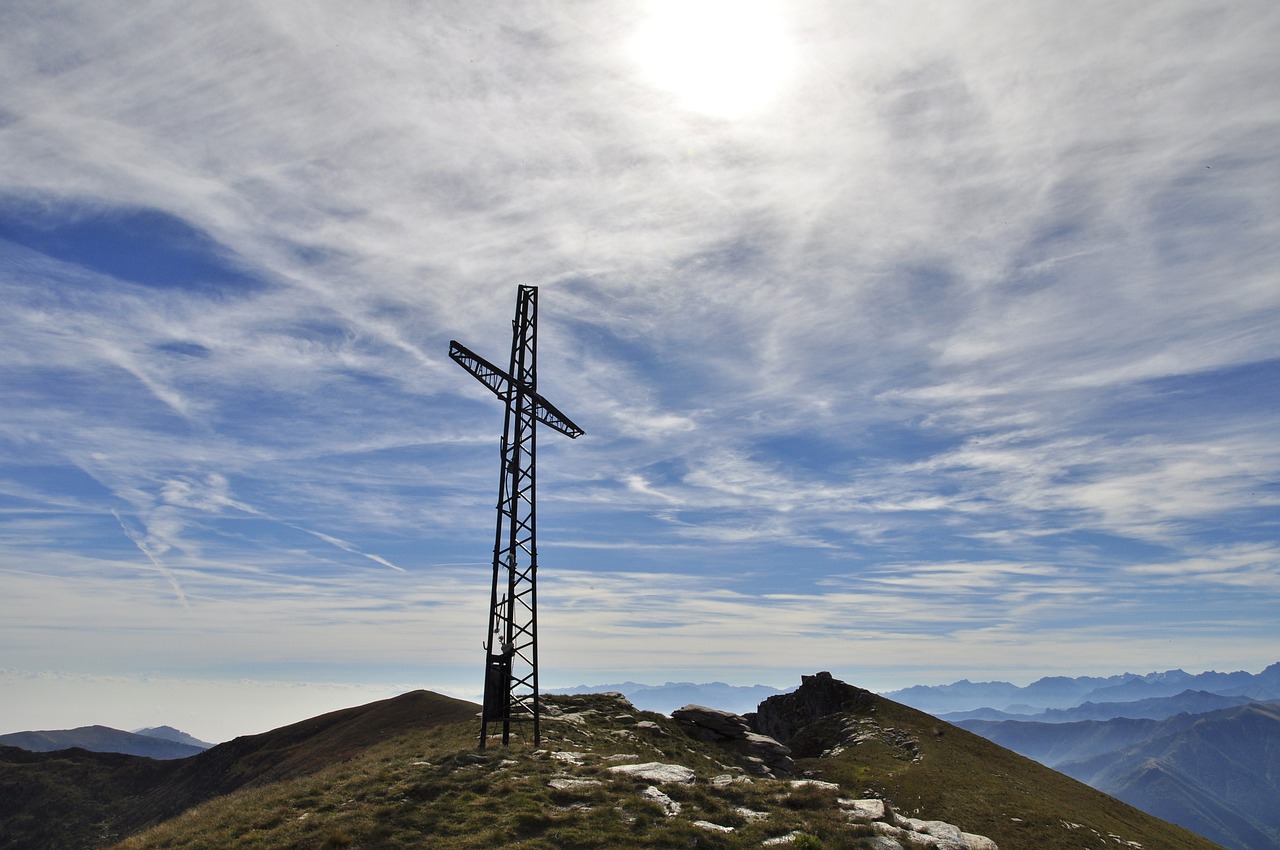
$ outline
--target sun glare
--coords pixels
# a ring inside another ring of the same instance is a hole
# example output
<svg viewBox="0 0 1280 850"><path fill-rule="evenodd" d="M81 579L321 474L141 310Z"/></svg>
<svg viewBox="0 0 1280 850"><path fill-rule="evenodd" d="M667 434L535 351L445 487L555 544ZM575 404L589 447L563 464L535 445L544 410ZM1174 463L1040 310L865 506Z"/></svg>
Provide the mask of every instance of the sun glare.
<svg viewBox="0 0 1280 850"><path fill-rule="evenodd" d="M790 72L794 53L786 34L778 3L767 0L658 0L651 5L649 17L638 33L633 44L635 57L648 81L675 94L685 108L724 118L736 118L762 108L777 97Z"/></svg>

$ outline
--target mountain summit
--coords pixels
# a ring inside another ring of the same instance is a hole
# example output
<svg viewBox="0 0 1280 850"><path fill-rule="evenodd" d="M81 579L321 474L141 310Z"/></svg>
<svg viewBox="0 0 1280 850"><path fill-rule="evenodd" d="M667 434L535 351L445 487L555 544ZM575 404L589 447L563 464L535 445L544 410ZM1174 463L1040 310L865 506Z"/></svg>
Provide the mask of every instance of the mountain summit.
<svg viewBox="0 0 1280 850"><path fill-rule="evenodd" d="M821 673L806 677L794 693L770 697L750 717L689 706L680 719L638 710L619 693L546 697L541 749L516 735L511 746L476 750L476 705L420 691L229 742L177 763L77 751L47 754L0 749L0 849L99 848L118 840L120 850L191 847L320 848L680 848L795 847L969 850L1073 850L1121 846L1166 850L1212 850L1215 845L954 726Z"/></svg>

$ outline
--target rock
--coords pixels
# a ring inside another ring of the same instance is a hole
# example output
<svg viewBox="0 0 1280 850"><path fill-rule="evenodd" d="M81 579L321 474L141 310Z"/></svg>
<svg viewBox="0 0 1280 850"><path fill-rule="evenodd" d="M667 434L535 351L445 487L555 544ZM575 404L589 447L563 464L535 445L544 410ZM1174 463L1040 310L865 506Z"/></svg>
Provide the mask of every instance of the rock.
<svg viewBox="0 0 1280 850"><path fill-rule="evenodd" d="M725 833L732 833L736 831L734 827L719 825L709 821L701 820L693 821L692 825L709 831Z"/></svg>
<svg viewBox="0 0 1280 850"><path fill-rule="evenodd" d="M619 765L608 768L609 772L624 775L631 776L648 781L662 783L670 782L688 784L694 781L696 774L692 769L679 765L653 762L649 763Z"/></svg>
<svg viewBox="0 0 1280 850"><path fill-rule="evenodd" d="M870 708L877 697L870 692L835 679L827 672L820 672L813 676L802 676L801 687L791 693L772 696L761 703L753 718L752 729L785 743L801 729L822 718L845 711Z"/></svg>
<svg viewBox="0 0 1280 850"><path fill-rule="evenodd" d="M873 850L903 850L902 845L897 841L887 836L878 835L865 839L865 846Z"/></svg>
<svg viewBox="0 0 1280 850"><path fill-rule="evenodd" d="M751 733L749 737L740 741L730 742L730 747L746 754L752 759L762 762L768 768L769 775L782 776L788 775L794 770L794 762L791 757L789 748L767 736Z"/></svg>
<svg viewBox="0 0 1280 850"><path fill-rule="evenodd" d="M838 802L852 820L880 820L886 816L886 808L882 799L842 799Z"/></svg>
<svg viewBox="0 0 1280 850"><path fill-rule="evenodd" d="M672 713L672 718L678 722L687 734L696 739L721 744L743 756L750 770L757 775L770 776L790 774L794 766L790 749L770 736L751 731L746 718L729 712L696 705L688 705Z"/></svg>
<svg viewBox="0 0 1280 850"><path fill-rule="evenodd" d="M794 831L783 835L761 841L763 846L772 846L789 844L794 843L796 839L805 834L803 833Z"/></svg>
<svg viewBox="0 0 1280 850"><path fill-rule="evenodd" d="M667 817L673 817L679 814L682 808L680 803L674 801L657 787L650 786L640 793L645 798L657 803L662 806Z"/></svg>
<svg viewBox="0 0 1280 850"><path fill-rule="evenodd" d="M681 724L695 737L705 740L725 740L741 738L751 730L745 718L730 712L697 705L687 705L671 713L672 718Z"/></svg>
<svg viewBox="0 0 1280 850"><path fill-rule="evenodd" d="M938 850L998 850L996 843L988 837L964 832L958 827L942 821L929 821L895 815L894 820L897 826L878 821L871 824L878 835L885 835L911 847L934 848Z"/></svg>
<svg viewBox="0 0 1280 850"><path fill-rule="evenodd" d="M563 777L556 777L548 780L548 786L557 790L581 790L602 785L599 780L585 779L578 779Z"/></svg>
<svg viewBox="0 0 1280 850"><path fill-rule="evenodd" d="M914 818L897 816L893 819L900 826L911 829L916 832L954 841L959 839L961 835L961 829L951 824L940 821L926 821Z"/></svg>
<svg viewBox="0 0 1280 850"><path fill-rule="evenodd" d="M664 734L660 726L656 722L648 720L636 722L635 728L651 734L660 735Z"/></svg>
<svg viewBox="0 0 1280 850"><path fill-rule="evenodd" d="M750 783L753 781L750 777L740 774L721 774L714 777L710 780L711 784L716 787L725 787L737 783Z"/></svg>
<svg viewBox="0 0 1280 850"><path fill-rule="evenodd" d="M788 783L791 788L806 787L814 787L826 790L840 791L840 787L838 784L814 779L799 779L792 780Z"/></svg>

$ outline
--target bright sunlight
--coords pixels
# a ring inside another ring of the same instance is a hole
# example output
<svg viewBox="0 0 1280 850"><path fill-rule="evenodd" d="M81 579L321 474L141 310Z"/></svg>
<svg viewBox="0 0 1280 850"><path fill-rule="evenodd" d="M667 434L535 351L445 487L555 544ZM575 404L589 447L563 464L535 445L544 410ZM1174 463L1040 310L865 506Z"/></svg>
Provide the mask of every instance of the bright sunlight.
<svg viewBox="0 0 1280 850"><path fill-rule="evenodd" d="M649 18L638 33L633 44L635 56L649 82L676 95L684 108L723 118L738 118L764 107L779 95L794 62L794 49L788 41L778 3L767 0L657 0L651 6Z"/></svg>

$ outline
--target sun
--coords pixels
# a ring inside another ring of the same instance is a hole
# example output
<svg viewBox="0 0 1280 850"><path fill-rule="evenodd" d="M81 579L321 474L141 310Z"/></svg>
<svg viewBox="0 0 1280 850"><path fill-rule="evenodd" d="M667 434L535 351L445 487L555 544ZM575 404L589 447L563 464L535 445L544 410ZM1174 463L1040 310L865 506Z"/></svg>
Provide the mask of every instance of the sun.
<svg viewBox="0 0 1280 850"><path fill-rule="evenodd" d="M684 108L723 118L738 118L767 106L779 96L794 64L794 50L787 37L779 3L768 0L654 0L649 15L632 42L633 54L648 82L675 94Z"/></svg>

